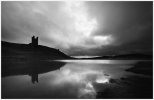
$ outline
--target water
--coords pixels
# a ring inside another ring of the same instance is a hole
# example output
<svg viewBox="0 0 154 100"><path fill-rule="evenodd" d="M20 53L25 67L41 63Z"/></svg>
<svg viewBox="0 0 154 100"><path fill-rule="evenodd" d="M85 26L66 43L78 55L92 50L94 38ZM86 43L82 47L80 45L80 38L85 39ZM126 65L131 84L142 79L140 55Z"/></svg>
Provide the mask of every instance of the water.
<svg viewBox="0 0 154 100"><path fill-rule="evenodd" d="M7 67L6 69L2 69L2 98L96 98L98 97L98 93L101 92L105 91L109 88L117 89L119 92L121 88L122 93L128 93L124 95L129 97L131 97L131 91L128 95L129 90L127 85L120 83L122 81L116 81L126 78L130 76L145 76L146 78L146 75L136 74L131 72L125 71L125 70L135 66L133 65L140 61L134 60L63 60L59 61L55 61L37 62L29 62L1 65ZM116 92L111 92L115 95L112 96L118 97L117 96ZM107 96L106 93L104 97ZM124 89L125 91L122 90Z"/></svg>

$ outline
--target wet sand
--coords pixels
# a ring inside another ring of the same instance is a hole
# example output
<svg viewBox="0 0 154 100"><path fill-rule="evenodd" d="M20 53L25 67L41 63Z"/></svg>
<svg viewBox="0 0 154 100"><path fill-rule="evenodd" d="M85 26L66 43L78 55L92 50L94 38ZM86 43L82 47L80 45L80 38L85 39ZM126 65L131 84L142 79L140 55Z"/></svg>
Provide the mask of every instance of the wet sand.
<svg viewBox="0 0 154 100"><path fill-rule="evenodd" d="M147 61L149 62L140 62L136 64L135 65L135 66L126 70L127 71L132 72L138 74L135 76L133 75L126 78L116 79L111 79L109 84L104 85L100 85L100 87L105 87L102 91L97 93L97 98L106 98L110 99L114 98L114 99L118 98L125 99L152 99L153 97L153 70L152 61Z"/></svg>

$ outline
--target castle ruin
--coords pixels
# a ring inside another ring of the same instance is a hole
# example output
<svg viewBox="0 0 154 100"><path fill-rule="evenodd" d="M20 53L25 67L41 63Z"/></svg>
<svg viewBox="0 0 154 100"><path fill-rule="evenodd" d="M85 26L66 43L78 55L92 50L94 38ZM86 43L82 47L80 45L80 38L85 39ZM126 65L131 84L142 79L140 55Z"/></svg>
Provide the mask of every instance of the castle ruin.
<svg viewBox="0 0 154 100"><path fill-rule="evenodd" d="M38 37L33 36L31 39L31 41L30 45L34 46L34 47L38 46Z"/></svg>

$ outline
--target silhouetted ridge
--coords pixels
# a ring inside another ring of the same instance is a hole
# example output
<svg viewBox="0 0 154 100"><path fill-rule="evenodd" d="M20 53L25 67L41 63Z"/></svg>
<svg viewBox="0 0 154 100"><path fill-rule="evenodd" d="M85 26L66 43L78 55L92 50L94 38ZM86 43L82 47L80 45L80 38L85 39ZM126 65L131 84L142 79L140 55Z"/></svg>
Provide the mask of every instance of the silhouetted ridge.
<svg viewBox="0 0 154 100"><path fill-rule="evenodd" d="M19 60L19 61L24 60L39 60L37 59L41 60L54 59L68 59L72 58L68 56L62 52L57 49L51 48L44 46L41 45L33 46L30 44L23 44L11 43L2 41L1 44L2 42L2 60L4 60L6 59L4 58L8 58L6 60ZM13 58L15 59L12 59Z"/></svg>

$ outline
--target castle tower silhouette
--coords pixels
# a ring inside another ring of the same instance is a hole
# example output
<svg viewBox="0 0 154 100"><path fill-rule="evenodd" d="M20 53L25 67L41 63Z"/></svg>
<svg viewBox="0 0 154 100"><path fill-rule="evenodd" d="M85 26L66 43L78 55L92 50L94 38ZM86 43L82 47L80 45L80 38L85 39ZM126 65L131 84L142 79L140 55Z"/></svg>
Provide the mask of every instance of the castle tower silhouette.
<svg viewBox="0 0 154 100"><path fill-rule="evenodd" d="M31 39L31 43L29 43L33 46L38 46L38 37L36 37L36 39L34 35Z"/></svg>

